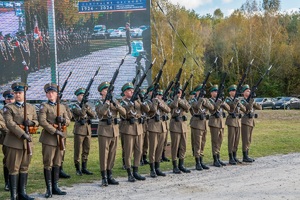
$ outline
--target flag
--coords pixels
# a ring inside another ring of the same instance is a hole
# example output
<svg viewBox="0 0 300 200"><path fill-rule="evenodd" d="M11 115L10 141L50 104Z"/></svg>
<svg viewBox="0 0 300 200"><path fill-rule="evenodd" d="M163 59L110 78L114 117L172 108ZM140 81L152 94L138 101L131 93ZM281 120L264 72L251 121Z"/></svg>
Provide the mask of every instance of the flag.
<svg viewBox="0 0 300 200"><path fill-rule="evenodd" d="M37 18L35 15L35 20L34 35L34 39L37 40L43 41L42 40L42 38L41 33L39 29L38 24Z"/></svg>

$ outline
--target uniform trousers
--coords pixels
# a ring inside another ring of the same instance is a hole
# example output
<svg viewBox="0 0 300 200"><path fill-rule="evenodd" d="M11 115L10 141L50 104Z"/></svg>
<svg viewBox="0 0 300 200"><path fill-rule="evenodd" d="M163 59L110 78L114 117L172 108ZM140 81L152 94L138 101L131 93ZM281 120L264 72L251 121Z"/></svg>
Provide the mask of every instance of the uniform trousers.
<svg viewBox="0 0 300 200"><path fill-rule="evenodd" d="M82 152L81 154L81 158L82 162L87 162L90 149L90 145L91 135L86 135L86 136L75 134L74 137L74 162L75 164L79 164L80 162L80 152Z"/></svg>
<svg viewBox="0 0 300 200"><path fill-rule="evenodd" d="M166 133L150 132L149 133L149 159L150 163L159 162L160 162L162 153L163 152L165 137Z"/></svg>
<svg viewBox="0 0 300 200"><path fill-rule="evenodd" d="M228 126L228 153L230 153L237 152L239 143L240 135L240 127L238 127Z"/></svg>
<svg viewBox="0 0 300 200"><path fill-rule="evenodd" d="M45 144L42 144L42 149L43 161L44 169L51 170L53 166L54 167L61 166L62 159L64 152L62 149L61 151L59 146L53 146Z"/></svg>
<svg viewBox="0 0 300 200"><path fill-rule="evenodd" d="M101 171L110 170L113 168L115 160L116 155L117 143L118 137L107 137L99 135L98 136L99 151L100 169Z"/></svg>
<svg viewBox="0 0 300 200"><path fill-rule="evenodd" d="M142 133L141 135L132 135L124 134L124 148L125 164L126 168L130 168L131 167L131 163L132 153L134 154L134 165L132 165L136 167L140 165L140 160L142 153L143 137Z"/></svg>
<svg viewBox="0 0 300 200"><path fill-rule="evenodd" d="M222 143L224 135L224 130L223 128L219 128L213 127L210 126L211 137L212 149L212 155L215 155L220 154L220 150Z"/></svg>
<svg viewBox="0 0 300 200"><path fill-rule="evenodd" d="M193 152L193 156L198 158L199 157L200 157L202 141L202 137L204 130L197 129L193 128L191 128L191 137Z"/></svg>
<svg viewBox="0 0 300 200"><path fill-rule="evenodd" d="M243 151L247 151L249 150L252 138L253 127L251 126L246 125L242 124L241 128L242 144L242 149Z"/></svg>
<svg viewBox="0 0 300 200"><path fill-rule="evenodd" d="M10 176L11 175L16 175L20 173L28 173L28 170L31 159L32 156L28 154L26 149L17 149L9 147L7 147L6 156L6 167L8 168Z"/></svg>
<svg viewBox="0 0 300 200"><path fill-rule="evenodd" d="M179 132L172 132L172 131L170 132L171 138L171 147L172 161L177 160L177 155L179 152L179 159L183 159L185 158L186 146L186 132L181 133Z"/></svg>

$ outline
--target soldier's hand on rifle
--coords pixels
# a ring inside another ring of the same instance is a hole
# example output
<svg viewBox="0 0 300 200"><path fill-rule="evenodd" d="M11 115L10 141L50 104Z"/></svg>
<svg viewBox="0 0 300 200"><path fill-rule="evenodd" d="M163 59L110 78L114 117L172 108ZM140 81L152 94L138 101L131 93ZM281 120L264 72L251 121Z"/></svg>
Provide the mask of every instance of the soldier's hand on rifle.
<svg viewBox="0 0 300 200"><path fill-rule="evenodd" d="M145 97L144 95L140 93L139 96L139 97L142 103L143 101L144 103Z"/></svg>
<svg viewBox="0 0 300 200"><path fill-rule="evenodd" d="M88 96L85 96L87 97L83 99L83 102L84 104L88 102L89 100Z"/></svg>
<svg viewBox="0 0 300 200"><path fill-rule="evenodd" d="M239 99L237 98L235 99L234 100L234 104L237 104L235 105L239 104Z"/></svg>
<svg viewBox="0 0 300 200"><path fill-rule="evenodd" d="M117 106L116 101L116 99L112 98L111 99L111 103L116 107Z"/></svg>
<svg viewBox="0 0 300 200"><path fill-rule="evenodd" d="M65 137L63 132L62 132L58 130L57 131L56 129L55 134L58 135L63 138Z"/></svg>
<svg viewBox="0 0 300 200"><path fill-rule="evenodd" d="M33 121L29 120L25 120L23 124L25 126L34 126L35 124Z"/></svg>
<svg viewBox="0 0 300 200"><path fill-rule="evenodd" d="M32 141L30 135L25 133L20 137L24 140L26 139L29 143L30 142Z"/></svg>
<svg viewBox="0 0 300 200"><path fill-rule="evenodd" d="M56 117L57 124L58 123L64 123L62 124L66 123L66 119L61 116L60 116Z"/></svg>

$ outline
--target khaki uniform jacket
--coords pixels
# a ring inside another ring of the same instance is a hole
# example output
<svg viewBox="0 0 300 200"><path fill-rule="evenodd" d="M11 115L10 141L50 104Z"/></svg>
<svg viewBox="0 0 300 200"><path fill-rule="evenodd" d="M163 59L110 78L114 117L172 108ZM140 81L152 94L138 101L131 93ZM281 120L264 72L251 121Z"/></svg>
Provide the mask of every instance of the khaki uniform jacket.
<svg viewBox="0 0 300 200"><path fill-rule="evenodd" d="M143 124L138 123L138 119L142 118L142 114L143 112L148 113L150 110L149 105L145 102L143 103L139 100L134 101L134 105L131 104L129 99L125 99L121 101L121 106L123 106L124 107L126 111L126 115L125 116L121 115L121 119L122 117L124 121L125 120L120 127L120 132L125 134L132 135L139 135L143 134ZM134 117L135 121L134 124L130 124L130 119L133 119Z"/></svg>
<svg viewBox="0 0 300 200"><path fill-rule="evenodd" d="M256 103L255 104L253 97L248 103L247 101L244 97L241 101L242 105L247 109L244 112L244 114L241 120L241 123L245 125L253 127L255 126L254 117L254 110L261 110L262 108L262 106Z"/></svg>
<svg viewBox="0 0 300 200"><path fill-rule="evenodd" d="M190 121L190 126L195 129L204 130L206 130L206 110L211 110L214 108L213 106L207 98L200 98L198 102L197 99L198 98L194 98L190 100L191 107L190 110L192 117ZM200 115L202 115L203 119L203 120L200 119Z"/></svg>
<svg viewBox="0 0 300 200"><path fill-rule="evenodd" d="M97 131L98 135L100 135L106 137L110 137L110 138L119 136L119 125L114 123L115 120L119 120L118 117L118 113L119 113L124 116L126 115L126 110L120 104L116 99L115 103L116 101L116 106L115 106L111 103L103 103L103 99L96 103L96 112L99 119L99 122ZM111 125L107 125L107 119L111 119Z"/></svg>
<svg viewBox="0 0 300 200"><path fill-rule="evenodd" d="M20 138L24 134L26 134L24 130L23 129L19 127L19 125L23 125L24 119L24 107L22 106L20 107L14 103L13 104L9 104L4 107L3 111L4 115L3 114L6 124L6 125L9 131L6 135L3 144L6 146L17 149L27 149L26 140ZM30 120L34 122L36 127L40 125L37 119L37 115L34 106L30 105L31 104L26 103L27 115L28 120Z"/></svg>
<svg viewBox="0 0 300 200"><path fill-rule="evenodd" d="M241 127L241 121L239 117L239 115L242 113L239 111L245 112L246 110L245 106L238 101L234 102L233 98L231 97L227 97L225 100L225 102L229 105L230 109L228 112L228 116L227 116L225 124L228 126L237 127Z"/></svg>
<svg viewBox="0 0 300 200"><path fill-rule="evenodd" d="M187 125L186 121L182 121L183 117L186 117L186 115L190 108L190 106L187 100L185 99L181 99L176 95L174 98L174 100L169 100L168 104L171 109L171 118L169 128L170 126L170 132L184 133L187 132ZM179 118L181 120L177 121L175 120L175 117Z"/></svg>
<svg viewBox="0 0 300 200"><path fill-rule="evenodd" d="M147 130L151 132L160 133L164 133L168 131L167 127L167 123L164 123L166 122L162 120L162 116L166 115L166 114L170 113L171 110L166 103L162 100L156 98L154 99L153 99L151 103L149 103L150 110L148 114L148 115L150 118L148 120L148 125ZM161 121L156 121L155 118L155 116L159 116L160 120Z"/></svg>
<svg viewBox="0 0 300 200"><path fill-rule="evenodd" d="M213 109L209 109L210 114L208 125L212 127L219 128L223 128L225 127L225 123L223 119L223 109L226 109L224 110L229 111L230 109L229 105L225 102L223 104L221 100L218 100L216 103L214 98L209 98L210 103L213 105ZM219 118L218 118L215 116L218 112L219 114Z"/></svg>
<svg viewBox="0 0 300 200"><path fill-rule="evenodd" d="M96 114L91 108L88 104L84 104L82 109L81 107L80 109L80 103L78 102L74 104L73 103L71 110L75 121L73 133L76 135L80 135L84 136L91 135L91 126L89 122L91 118L96 118ZM80 124L79 120L85 120L85 124L83 125Z"/></svg>
<svg viewBox="0 0 300 200"><path fill-rule="evenodd" d="M39 141L40 142L47 145L54 146L58 146L58 138L56 134L55 133L57 129L52 125L57 125L56 119L57 115L57 105L51 105L47 102L41 104L39 112L39 120L40 126L44 127L43 128ZM68 126L70 122L66 109L64 105L60 104L60 111L59 116L61 116L66 119L66 124L64 125ZM65 137L67 133L65 131Z"/></svg>
<svg viewBox="0 0 300 200"><path fill-rule="evenodd" d="M5 121L3 117L3 110L0 110L0 144L4 145L3 144L5 137L6 133L7 135L8 130L6 126Z"/></svg>

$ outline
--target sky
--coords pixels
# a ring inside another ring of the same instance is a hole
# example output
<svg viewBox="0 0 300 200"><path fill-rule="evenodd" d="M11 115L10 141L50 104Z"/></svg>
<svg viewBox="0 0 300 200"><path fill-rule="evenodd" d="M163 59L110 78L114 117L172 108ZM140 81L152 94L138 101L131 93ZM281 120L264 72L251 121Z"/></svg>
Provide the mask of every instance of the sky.
<svg viewBox="0 0 300 200"><path fill-rule="evenodd" d="M201 15L205 15L209 13L212 14L216 9L220 8L222 12L223 12L225 16L229 16L235 9L239 9L246 1L247 0L168 0L172 3L175 4L179 3L179 5L184 6L188 9L192 9L196 11L196 13L200 14ZM299 11L300 5L300 0L281 0L281 11L284 12ZM257 2L262 2L259 0L257 0Z"/></svg>

